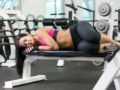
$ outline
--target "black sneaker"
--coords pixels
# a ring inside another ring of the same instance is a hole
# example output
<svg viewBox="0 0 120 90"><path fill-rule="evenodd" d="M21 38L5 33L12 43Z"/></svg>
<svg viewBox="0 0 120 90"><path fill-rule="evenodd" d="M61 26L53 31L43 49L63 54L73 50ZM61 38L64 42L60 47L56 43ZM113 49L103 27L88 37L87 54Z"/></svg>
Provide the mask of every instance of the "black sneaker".
<svg viewBox="0 0 120 90"><path fill-rule="evenodd" d="M119 48L119 46L113 44L111 45L107 47L106 46L106 51L108 51L108 53L105 57L104 60L110 62L116 54L118 52Z"/></svg>
<svg viewBox="0 0 120 90"><path fill-rule="evenodd" d="M108 46L104 46L103 49L106 53L107 52L116 51L118 48L118 46L114 44L112 44Z"/></svg>

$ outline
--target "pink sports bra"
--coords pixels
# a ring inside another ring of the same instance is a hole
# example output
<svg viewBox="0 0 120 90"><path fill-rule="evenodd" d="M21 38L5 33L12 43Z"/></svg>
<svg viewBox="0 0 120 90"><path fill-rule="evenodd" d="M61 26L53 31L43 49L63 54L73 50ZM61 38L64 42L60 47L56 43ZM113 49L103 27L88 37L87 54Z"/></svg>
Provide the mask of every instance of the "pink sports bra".
<svg viewBox="0 0 120 90"><path fill-rule="evenodd" d="M56 30L52 29L47 33L53 38L53 36L55 31ZM47 45L44 41L39 38L39 43L40 41L41 45L46 46Z"/></svg>

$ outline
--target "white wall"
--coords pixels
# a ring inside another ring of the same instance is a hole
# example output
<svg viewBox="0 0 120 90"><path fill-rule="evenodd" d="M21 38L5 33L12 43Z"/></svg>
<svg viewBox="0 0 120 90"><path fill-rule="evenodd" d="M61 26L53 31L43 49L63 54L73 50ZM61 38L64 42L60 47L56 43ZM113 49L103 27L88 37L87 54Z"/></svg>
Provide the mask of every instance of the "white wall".
<svg viewBox="0 0 120 90"><path fill-rule="evenodd" d="M22 12L26 17L28 14L32 14L36 16L41 15L45 16L45 1L47 0L21 0L21 10ZM67 7L65 7L66 18L67 16L68 18L68 11L72 10L71 9ZM76 5L80 5L82 0L74 0L76 4ZM64 0L65 2L65 4L70 4L71 2L71 0ZM77 12L77 15L80 16L81 19L81 12L80 8Z"/></svg>
<svg viewBox="0 0 120 90"><path fill-rule="evenodd" d="M21 0L21 8L22 12L26 17L28 14L32 14L36 16L41 15L43 15L44 17L45 13L45 0Z"/></svg>

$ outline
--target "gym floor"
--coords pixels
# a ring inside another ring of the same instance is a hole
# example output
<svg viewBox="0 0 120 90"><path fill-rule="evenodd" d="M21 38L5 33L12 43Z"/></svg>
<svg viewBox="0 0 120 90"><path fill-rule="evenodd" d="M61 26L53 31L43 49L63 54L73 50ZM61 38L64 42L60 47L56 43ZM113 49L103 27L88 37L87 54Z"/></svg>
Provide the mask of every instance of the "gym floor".
<svg viewBox="0 0 120 90"><path fill-rule="evenodd" d="M87 62L65 61L65 66L63 67L56 67L57 61L40 61L38 60L32 64L32 75L45 74L47 75L47 79L49 79L45 81L41 81L25 85L18 86L13 88L14 89L7 89L3 88L4 84L5 81L12 80L20 78L19 77L16 72L16 69L14 67L10 68L6 67L0 67L0 90L92 90L93 87L99 78L102 73L103 66L94 66L91 62ZM115 90L114 84L112 83L109 88L108 90Z"/></svg>

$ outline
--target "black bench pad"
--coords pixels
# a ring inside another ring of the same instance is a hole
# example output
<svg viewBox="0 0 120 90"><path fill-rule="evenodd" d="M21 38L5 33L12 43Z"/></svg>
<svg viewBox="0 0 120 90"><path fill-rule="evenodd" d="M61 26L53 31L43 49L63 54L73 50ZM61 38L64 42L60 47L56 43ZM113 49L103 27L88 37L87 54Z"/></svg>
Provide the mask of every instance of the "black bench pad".
<svg viewBox="0 0 120 90"><path fill-rule="evenodd" d="M45 56L49 56L56 57L54 56L65 57L81 57L79 56L84 57L103 57L107 54L89 54L79 51L44 51L36 50L31 51L33 52L27 53L24 51L23 50L23 55L34 55Z"/></svg>

